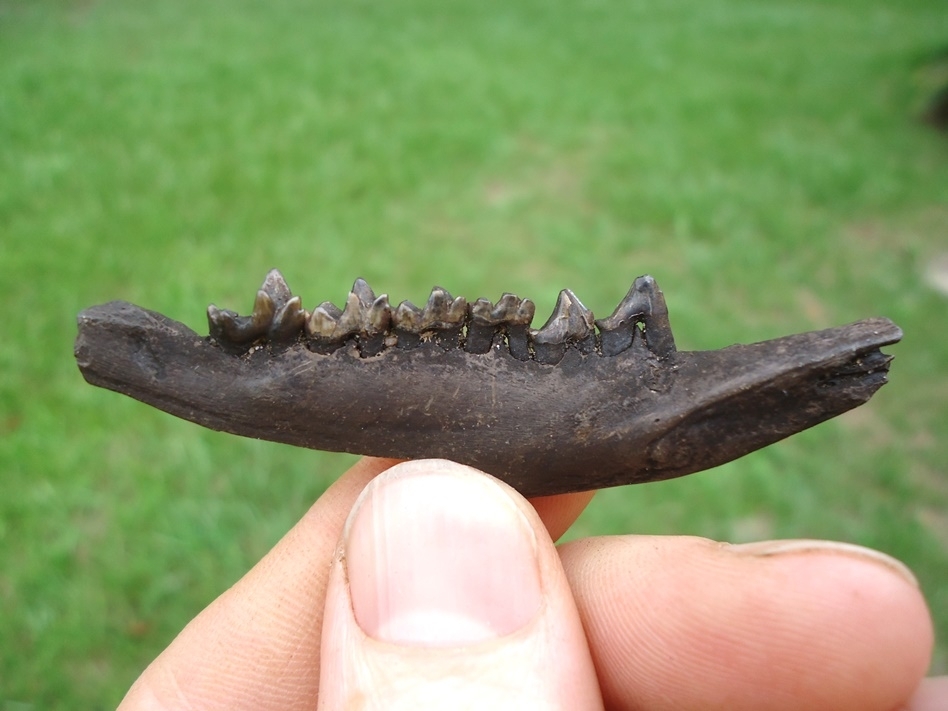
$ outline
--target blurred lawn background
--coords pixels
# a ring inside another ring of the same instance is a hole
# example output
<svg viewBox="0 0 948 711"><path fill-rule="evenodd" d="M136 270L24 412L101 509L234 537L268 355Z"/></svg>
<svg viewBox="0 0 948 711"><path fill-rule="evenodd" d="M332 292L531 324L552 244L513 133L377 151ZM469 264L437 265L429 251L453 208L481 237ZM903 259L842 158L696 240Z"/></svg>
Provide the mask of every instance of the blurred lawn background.
<svg viewBox="0 0 948 711"><path fill-rule="evenodd" d="M108 708L187 621L262 556L354 458L250 441L204 430L83 382L71 357L77 311L95 303L121 298L167 314L206 334L204 307L211 302L247 313L265 272L276 265L308 308L327 298L341 304L356 275L397 300L423 301L434 283L472 299L511 291L535 299L542 323L562 287L572 288L597 315L608 315L638 274L652 273L665 291L680 348L716 348L885 314L905 328L889 384L865 408L724 467L680 480L602 492L569 534L686 533L737 541L774 537L828 537L877 547L905 560L916 571L931 603L942 642L933 669L944 673L948 659L948 298L934 287L948 251L948 138L917 121L927 99L948 77L948 18L943 0L773 0L425 2L182 0L0 0L0 292L5 332L0 349L0 709Z"/></svg>

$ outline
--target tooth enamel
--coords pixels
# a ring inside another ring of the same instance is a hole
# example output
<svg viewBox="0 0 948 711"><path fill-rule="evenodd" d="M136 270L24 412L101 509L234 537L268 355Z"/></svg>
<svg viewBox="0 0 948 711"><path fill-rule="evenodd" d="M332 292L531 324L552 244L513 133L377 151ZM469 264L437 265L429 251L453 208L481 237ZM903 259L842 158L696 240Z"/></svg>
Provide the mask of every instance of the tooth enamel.
<svg viewBox="0 0 948 711"><path fill-rule="evenodd" d="M392 317L393 325L396 329L419 334L422 330L422 311L409 301L405 300L400 303L393 313Z"/></svg>
<svg viewBox="0 0 948 711"><path fill-rule="evenodd" d="M424 330L452 329L462 325L467 313L467 302L462 296L454 300L450 293L440 287L434 287L424 308L422 318Z"/></svg>
<svg viewBox="0 0 948 711"><path fill-rule="evenodd" d="M422 311L413 304L407 300L401 302L392 314L392 325L397 338L397 347L404 349L412 349L421 344L421 334L423 330L422 317Z"/></svg>
<svg viewBox="0 0 948 711"><path fill-rule="evenodd" d="M593 326L594 322L592 314L569 289L565 289L560 292L553 312L542 328L531 333L536 361L553 365L561 360L569 343L578 343L582 352L591 352L595 346Z"/></svg>
<svg viewBox="0 0 948 711"><path fill-rule="evenodd" d="M230 340L229 335L229 331L234 327L234 321L237 316L235 312L228 310L222 310L212 304L208 306L207 313L209 328L209 335L219 341L226 340Z"/></svg>
<svg viewBox="0 0 948 711"><path fill-rule="evenodd" d="M493 315L494 305L487 299L482 297L470 304L469 308L472 321L487 325L494 325L500 322L495 320Z"/></svg>
<svg viewBox="0 0 948 711"><path fill-rule="evenodd" d="M251 317L254 327L262 329L264 331L268 328L273 319L276 310L274 301L270 295L265 291L261 289L257 293Z"/></svg>
<svg viewBox="0 0 948 711"><path fill-rule="evenodd" d="M636 338L637 322L645 324L645 338L649 348L660 355L667 355L675 351L675 345L668 321L668 314L663 295L650 275L637 277L629 291L608 318L597 320L596 324L600 332L600 347L603 356L614 356L628 349Z"/></svg>
<svg viewBox="0 0 948 711"><path fill-rule="evenodd" d="M286 302L273 319L268 331L268 338L274 342L286 342L295 339L305 327L306 314L302 307L300 297L292 297Z"/></svg>
<svg viewBox="0 0 948 711"><path fill-rule="evenodd" d="M496 335L502 333L506 334L508 348L513 356L519 360L528 360L530 356L527 334L528 327L532 320L535 312L535 306L532 301L519 299L515 294L504 293L495 305L485 298L478 298L469 308L470 320L465 347L469 353L485 353L489 351Z"/></svg>
<svg viewBox="0 0 948 711"><path fill-rule="evenodd" d="M306 332L309 337L322 340L329 340L333 339L337 324L343 312L332 303L327 301L321 304L313 310L306 322Z"/></svg>
<svg viewBox="0 0 948 711"><path fill-rule="evenodd" d="M493 344L494 337L500 333L499 322L493 315L494 306L487 298L479 298L468 306L469 320L464 347L466 351L470 353L481 354L489 352Z"/></svg>
<svg viewBox="0 0 948 711"><path fill-rule="evenodd" d="M390 328L392 321L392 311L387 294L376 297L367 310L364 323L365 327L365 332L369 335L383 334Z"/></svg>
<svg viewBox="0 0 948 711"><path fill-rule="evenodd" d="M361 278L357 278L354 283L351 292L357 296L362 304L367 307L373 304L376 299L374 292L365 280Z"/></svg>
<svg viewBox="0 0 948 711"><path fill-rule="evenodd" d="M266 276L260 290L266 292L274 303L281 306L292 298L292 293L287 284L281 272L276 269L272 269Z"/></svg>
<svg viewBox="0 0 948 711"><path fill-rule="evenodd" d="M334 337L341 340L357 334L361 332L363 327L364 318L363 318L365 307L359 296L354 292L349 293L346 304L341 316L338 321Z"/></svg>
<svg viewBox="0 0 948 711"><path fill-rule="evenodd" d="M378 354L386 347L387 332L392 322L392 311L387 295L383 294L377 298L364 310L362 332L359 336L359 345L361 357L370 357Z"/></svg>

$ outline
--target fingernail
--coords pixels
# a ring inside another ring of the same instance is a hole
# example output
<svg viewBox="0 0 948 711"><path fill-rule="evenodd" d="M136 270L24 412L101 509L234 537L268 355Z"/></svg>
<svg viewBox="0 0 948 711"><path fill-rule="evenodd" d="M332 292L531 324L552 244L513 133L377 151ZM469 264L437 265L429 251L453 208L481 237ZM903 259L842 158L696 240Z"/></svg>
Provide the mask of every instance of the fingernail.
<svg viewBox="0 0 948 711"><path fill-rule="evenodd" d="M770 556L811 552L820 553L835 553L855 557L882 565L899 575L918 589L919 583L911 570L902 562L882 552L857 545L843 542L809 539L789 539L785 540L763 541L728 546L730 550L742 554L757 556Z"/></svg>
<svg viewBox="0 0 948 711"><path fill-rule="evenodd" d="M537 615L542 598L536 539L529 522L506 491L491 478L465 466L433 459L400 464L390 469L370 483L351 512L343 535L350 596L357 623L372 638L401 645L435 647L468 645L509 634L523 627Z"/></svg>

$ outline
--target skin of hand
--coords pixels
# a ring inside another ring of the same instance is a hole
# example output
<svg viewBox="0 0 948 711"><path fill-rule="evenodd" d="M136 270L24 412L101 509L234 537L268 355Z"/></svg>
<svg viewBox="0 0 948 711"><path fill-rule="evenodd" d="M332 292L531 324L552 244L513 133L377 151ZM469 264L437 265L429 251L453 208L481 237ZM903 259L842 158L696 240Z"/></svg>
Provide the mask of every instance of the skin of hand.
<svg viewBox="0 0 948 711"><path fill-rule="evenodd" d="M525 500L506 484L468 467L441 460L405 462L365 458L339 479L265 558L195 618L137 680L119 707L123 711L186 709L491 709L727 710L928 711L948 708L948 680L932 678L919 685L932 656L933 632L927 606L912 576L900 563L869 549L822 541L775 541L735 546L689 537L620 536L585 539L556 548L553 544L585 507L593 493Z"/></svg>

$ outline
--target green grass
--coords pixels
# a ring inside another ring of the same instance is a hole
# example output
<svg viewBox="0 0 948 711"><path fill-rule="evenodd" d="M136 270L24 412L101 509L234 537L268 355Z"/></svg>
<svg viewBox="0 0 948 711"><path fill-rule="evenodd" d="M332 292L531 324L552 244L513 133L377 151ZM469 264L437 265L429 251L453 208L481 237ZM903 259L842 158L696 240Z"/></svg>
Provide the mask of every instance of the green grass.
<svg viewBox="0 0 948 711"><path fill-rule="evenodd" d="M473 298L511 290L538 301L542 320L560 288L571 287L598 314L608 313L636 275L649 272L663 285L680 347L713 348L885 314L905 328L889 384L866 408L716 470L682 480L602 492L570 535L628 532L690 533L734 540L776 536L837 538L878 547L908 561L927 590L941 639L935 670L948 669L948 300L925 283L925 269L948 248L948 139L916 121L931 83L928 59L944 55L948 32L943 0L769 2L719 0L453 3L395 0L385 3L243 2L0 1L0 294L4 307L0 370L0 709L108 708L181 626L268 550L351 459L214 434L83 383L71 356L75 314L86 306L120 297L165 313L202 331L207 302L246 311L266 270L278 265L309 308L325 298L340 303L356 275L397 299L423 300L433 283Z"/></svg>

